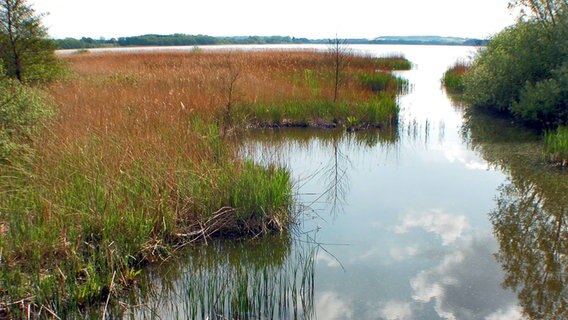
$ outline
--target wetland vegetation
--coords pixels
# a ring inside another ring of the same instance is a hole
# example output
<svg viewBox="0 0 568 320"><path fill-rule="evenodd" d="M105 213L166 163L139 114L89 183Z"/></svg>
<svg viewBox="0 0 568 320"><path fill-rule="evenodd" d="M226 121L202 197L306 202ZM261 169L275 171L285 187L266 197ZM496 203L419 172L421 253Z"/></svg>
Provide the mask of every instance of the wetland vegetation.
<svg viewBox="0 0 568 320"><path fill-rule="evenodd" d="M297 126L366 128L371 127L389 128L396 126L399 112L396 97L406 82L390 73L393 69L411 67L402 56L377 58L346 53L339 87L333 87L333 62L326 51L192 51L182 52L84 53L61 56L69 70L65 78L34 89L7 79L3 81L19 98L4 97L3 111L18 110L24 113L8 131L9 137L3 141L2 188L0 199L0 239L2 312L16 318L28 313L65 315L70 306L86 307L94 303L112 303L122 290L135 285L142 267L149 262L166 259L185 244L221 237L255 236L276 231L284 233L294 225L293 181L287 168L238 158L241 130L253 127ZM30 99L38 99L38 111L4 107L21 102L27 106ZM338 92L336 102L331 98L336 88Z"/></svg>
<svg viewBox="0 0 568 320"><path fill-rule="evenodd" d="M564 127L568 121L568 68L568 13L565 1L520 1L520 5L527 5L531 14L516 24L500 32L491 38L486 47L480 50L471 63L458 62L446 72L442 81L448 92L460 94L471 107L508 115L514 120L522 122L529 127L538 128L544 131L544 152L551 163L563 166L567 163L568 143Z"/></svg>
<svg viewBox="0 0 568 320"><path fill-rule="evenodd" d="M555 4L551 7L531 6L534 16L496 35L472 62L457 62L442 78L448 93L462 95L471 108L452 108L435 81L448 61L427 68L449 49L418 47L424 78L417 77L410 62L401 54L379 55L352 51L337 39L324 50L211 50L78 52L56 56L38 17L25 1L0 1L0 59L0 318L194 318L199 319L318 318L362 318L463 317L494 318L503 316L537 318L567 318L566 279L568 231L566 223L567 172L544 165L546 159L564 166L568 161L566 94L566 1L518 1L522 4ZM543 130L546 158L542 157L541 136L495 116L498 112ZM413 112L402 115L399 94L408 92L411 83L401 75L414 75L418 90L405 104ZM314 233L333 244L334 253L317 244ZM489 201L499 182L495 204ZM6 17L16 11L21 22Z"/></svg>

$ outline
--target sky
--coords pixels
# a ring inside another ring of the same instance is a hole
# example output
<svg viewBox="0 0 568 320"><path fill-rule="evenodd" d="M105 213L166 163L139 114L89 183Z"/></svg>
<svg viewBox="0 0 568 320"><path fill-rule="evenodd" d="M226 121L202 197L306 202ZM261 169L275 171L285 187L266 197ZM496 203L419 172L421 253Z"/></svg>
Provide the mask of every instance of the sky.
<svg viewBox="0 0 568 320"><path fill-rule="evenodd" d="M48 13L43 19L44 24L49 30L49 35L54 38L76 37L108 38L148 34L170 34L174 33L203 34L214 36L282 35L315 39L337 37L344 38L374 38L379 36L430 35L483 38L490 36L515 22L515 16L507 7L508 0L342 0L201 0L39 0L28 0L38 13Z"/></svg>

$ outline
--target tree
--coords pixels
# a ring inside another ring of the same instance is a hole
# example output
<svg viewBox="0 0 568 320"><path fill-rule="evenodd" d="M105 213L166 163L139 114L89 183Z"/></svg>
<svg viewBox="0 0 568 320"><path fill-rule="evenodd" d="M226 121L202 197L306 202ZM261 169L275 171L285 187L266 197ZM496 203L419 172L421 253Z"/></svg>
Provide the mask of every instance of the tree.
<svg viewBox="0 0 568 320"><path fill-rule="evenodd" d="M42 15L38 15L32 7L26 3L26 0L0 0L0 59L2 60L5 72L8 77L16 78L21 82L34 82L48 80L53 77L58 69L58 64L54 54L54 44L51 40L47 39L47 31L41 22Z"/></svg>
<svg viewBox="0 0 568 320"><path fill-rule="evenodd" d="M329 51L333 64L334 94L333 98L333 102L337 102L339 95L339 91L345 80L344 72L348 64L351 53L349 48L345 40L340 39L336 36L335 38L329 40Z"/></svg>
<svg viewBox="0 0 568 320"><path fill-rule="evenodd" d="M541 21L535 18L520 22L500 32L491 39L485 48L481 50L464 76L465 98L472 106L492 109L507 113L532 126L551 127L568 122L568 92L566 71L568 69L568 14L565 10L556 13L555 20Z"/></svg>
<svg viewBox="0 0 568 320"><path fill-rule="evenodd" d="M550 24L555 27L558 22L559 17L563 12L565 13L568 8L568 0L513 0L509 2L509 8L520 7L523 11L521 12L525 15L524 8L528 8L532 13L537 20L545 24Z"/></svg>

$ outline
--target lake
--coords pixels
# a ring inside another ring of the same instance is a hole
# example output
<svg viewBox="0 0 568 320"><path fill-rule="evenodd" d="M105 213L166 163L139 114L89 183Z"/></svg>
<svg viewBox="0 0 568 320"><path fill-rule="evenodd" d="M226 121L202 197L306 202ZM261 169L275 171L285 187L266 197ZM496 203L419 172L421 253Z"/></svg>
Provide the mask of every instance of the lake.
<svg viewBox="0 0 568 320"><path fill-rule="evenodd" d="M126 309L124 316L140 318L257 319L486 319L561 318L566 315L568 250L567 205L568 175L559 169L549 167L543 162L537 135L514 125L510 121L466 111L443 91L440 82L443 72L458 59L468 60L477 48L454 46L397 46L353 45L352 50L378 56L395 53L404 54L414 65L412 70L397 73L410 81L411 89L398 99L402 110L398 128L394 131L365 131L349 133L342 130L287 129L277 130L255 130L248 132L242 147L242 156L268 163L278 163L290 169L296 183L298 223L290 233L240 241L215 241L187 249L180 258L149 269L144 276L147 288ZM293 46L298 47L325 50L325 46ZM255 50L259 46L237 47ZM292 48L286 45L269 48Z"/></svg>

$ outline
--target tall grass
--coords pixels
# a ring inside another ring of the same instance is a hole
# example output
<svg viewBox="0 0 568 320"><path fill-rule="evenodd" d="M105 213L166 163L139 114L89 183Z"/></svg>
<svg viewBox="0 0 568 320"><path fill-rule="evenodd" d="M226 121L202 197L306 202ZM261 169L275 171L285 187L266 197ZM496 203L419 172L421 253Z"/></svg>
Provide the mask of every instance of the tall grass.
<svg viewBox="0 0 568 320"><path fill-rule="evenodd" d="M546 131L544 135L544 153L548 156L550 162L556 163L564 167L568 166L568 126L559 126L556 130L552 131Z"/></svg>
<svg viewBox="0 0 568 320"><path fill-rule="evenodd" d="M463 76L470 67L468 63L461 61L457 61L454 65L449 68L444 74L442 80L442 84L447 91L451 94L462 94L465 88L463 80Z"/></svg>
<svg viewBox="0 0 568 320"><path fill-rule="evenodd" d="M375 72L373 73L360 73L359 78L360 82L375 92L385 91L394 92L398 93L407 91L408 87L408 81L400 77L384 72Z"/></svg>
<svg viewBox="0 0 568 320"><path fill-rule="evenodd" d="M392 55L388 56L382 57L374 59L377 69L384 70L410 70L412 67L412 63L403 56L401 55Z"/></svg>
<svg viewBox="0 0 568 320"><path fill-rule="evenodd" d="M65 58L73 71L68 79L53 84L49 90L58 106L58 112L39 134L30 135L28 144L35 152L26 161L0 165L0 308L10 307L10 316L18 318L29 310L64 313L68 305L84 306L117 297L122 289L132 285L141 267L147 262L168 258L176 247L217 236L228 237L260 234L288 229L293 218L290 174L284 168L240 160L237 153L239 141L230 135L232 127L252 123L255 118L282 121L289 118L310 121L353 118L361 123L386 126L396 123L398 109L391 91L374 92L355 79L345 82L342 99L336 104L329 103L333 91L326 54L314 52L196 52L115 53L70 55ZM366 57L354 57L349 73L375 72L376 64Z"/></svg>
<svg viewBox="0 0 568 320"><path fill-rule="evenodd" d="M210 245L199 247L189 251L187 258L180 262L171 262L161 270L169 270L165 273L157 273L144 276L142 285L145 294L132 301L133 305L146 307L133 307L127 311L141 318L149 318L153 315L178 319L184 318L197 319L249 319L253 318L266 319L310 318L313 314L313 298L314 264L317 251L317 246L291 240L290 233L253 241L237 242L216 241Z"/></svg>
<svg viewBox="0 0 568 320"><path fill-rule="evenodd" d="M396 124L398 117L399 107L390 93L381 93L362 102L354 102L344 101L335 103L331 101L327 100L287 101L276 103L245 105L240 105L240 112L251 115L250 119L253 126L268 127L274 126L311 127L334 127L339 124L347 126L356 124L360 126L375 127L388 127Z"/></svg>

